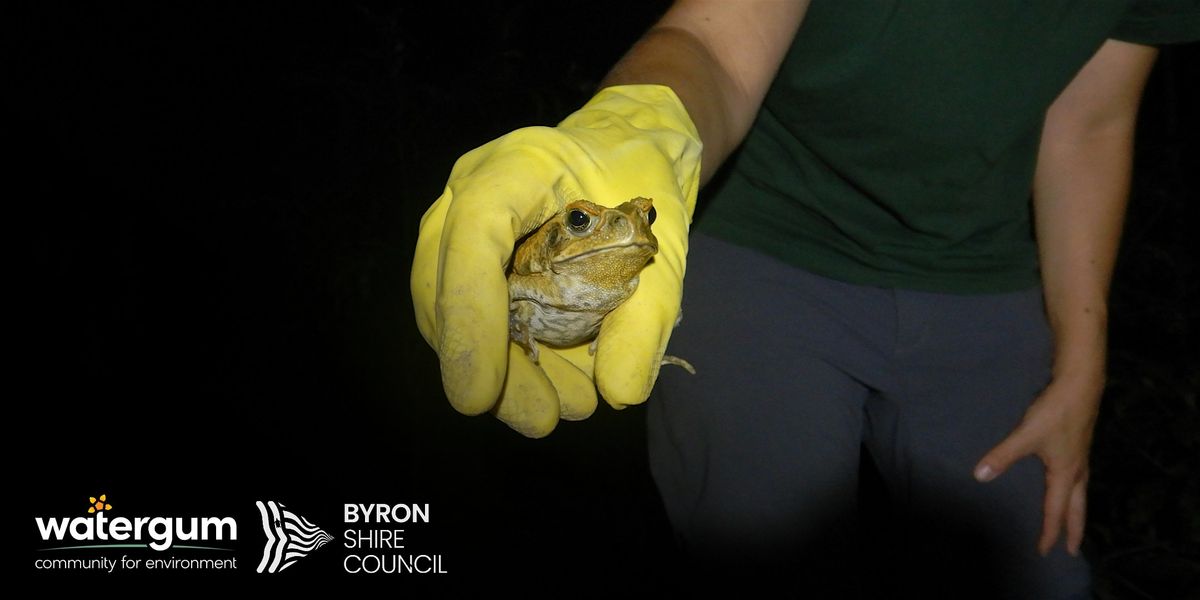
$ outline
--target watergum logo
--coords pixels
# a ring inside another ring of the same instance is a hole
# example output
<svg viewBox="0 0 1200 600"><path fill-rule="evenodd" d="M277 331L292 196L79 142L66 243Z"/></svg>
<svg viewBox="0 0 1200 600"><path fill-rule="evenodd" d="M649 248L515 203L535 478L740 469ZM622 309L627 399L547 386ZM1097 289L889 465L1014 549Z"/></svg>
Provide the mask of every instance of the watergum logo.
<svg viewBox="0 0 1200 600"><path fill-rule="evenodd" d="M108 544L87 544L63 547L61 549L147 546L155 551L166 551L179 541L235 541L237 537L237 522L231 517L177 517L149 516L108 518L107 514L112 508L104 494L90 499L88 512L93 516L49 518L37 517L35 521L43 541L55 540L63 543L69 539L74 542L115 542ZM181 548L216 549L204 546L180 546ZM149 542L144 544L117 544L127 542Z"/></svg>

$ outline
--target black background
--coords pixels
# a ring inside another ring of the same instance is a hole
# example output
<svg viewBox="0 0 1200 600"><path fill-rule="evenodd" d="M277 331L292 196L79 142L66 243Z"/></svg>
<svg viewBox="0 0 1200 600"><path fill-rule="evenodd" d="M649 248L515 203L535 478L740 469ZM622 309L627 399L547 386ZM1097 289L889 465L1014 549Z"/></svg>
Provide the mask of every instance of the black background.
<svg viewBox="0 0 1200 600"><path fill-rule="evenodd" d="M382 575L398 590L493 585L517 591L551 592L568 579L585 591L668 577L678 559L646 465L642 406L617 413L603 404L588 421L562 424L547 440L526 440L490 417L467 418L452 411L442 394L435 355L416 333L407 279L420 215L437 196L456 156L518 126L555 123L587 99L607 69L665 7L666 2L574 3L520 2L389 4L79 7L43 9L5 19L17 29L15 115L17 159L9 200L19 262L10 281L15 358L11 458L21 475L21 536L32 535L31 517L83 515L87 496L108 493L116 515L236 515L241 525L240 579L250 576L262 543L253 501L275 499L340 537L342 502L430 503L433 523L410 532L413 553L441 553L450 574L437 579ZM1133 206L1114 289L1111 384L1097 433L1088 548L1104 597L1171 597L1200 587L1197 344L1198 265L1190 245L1197 222L1197 51L1189 45L1165 53L1146 93ZM341 547L321 550L279 577L292 581L339 575Z"/></svg>

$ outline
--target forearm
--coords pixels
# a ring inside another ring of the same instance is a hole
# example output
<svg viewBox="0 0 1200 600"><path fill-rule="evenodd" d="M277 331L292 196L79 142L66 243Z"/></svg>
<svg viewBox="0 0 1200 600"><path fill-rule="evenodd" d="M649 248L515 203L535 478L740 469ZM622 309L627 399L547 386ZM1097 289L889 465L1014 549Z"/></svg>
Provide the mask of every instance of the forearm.
<svg viewBox="0 0 1200 600"><path fill-rule="evenodd" d="M705 183L747 134L808 5L808 0L747 2L692 0L678 2L615 66L602 83L602 87L625 84L653 83L669 86L678 95L696 126L704 147L700 180Z"/></svg>
<svg viewBox="0 0 1200 600"><path fill-rule="evenodd" d="M1081 377L1100 382L1104 369L1109 290L1130 186L1134 132L1141 93L1156 55L1155 48L1108 40L1048 110L1041 141L1033 189L1035 219L1047 313L1055 338L1055 377Z"/></svg>
<svg viewBox="0 0 1200 600"><path fill-rule="evenodd" d="M648 32L614 68L603 81L602 87L636 83L657 83L670 87L680 98L697 128L704 147L701 164L702 185L732 151L749 128L749 121L734 108L742 102L735 98L737 91L730 78L700 41L687 31L670 27L656 27Z"/></svg>
<svg viewBox="0 0 1200 600"><path fill-rule="evenodd" d="M1047 313L1055 338L1055 376L1096 375L1104 370L1108 305L1107 300L1129 189L1132 148L1132 129L1132 124L1078 139L1043 142L1034 185L1034 209Z"/></svg>

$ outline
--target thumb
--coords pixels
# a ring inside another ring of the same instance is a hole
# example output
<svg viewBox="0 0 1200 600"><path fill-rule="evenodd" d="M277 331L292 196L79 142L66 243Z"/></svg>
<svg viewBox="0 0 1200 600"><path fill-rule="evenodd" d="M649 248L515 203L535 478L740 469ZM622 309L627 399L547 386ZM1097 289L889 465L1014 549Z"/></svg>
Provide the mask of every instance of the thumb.
<svg viewBox="0 0 1200 600"><path fill-rule="evenodd" d="M1036 439L1033 430L1023 423L983 457L975 467L974 476L979 482L988 482L1003 474L1013 464L1018 460L1034 453Z"/></svg>
<svg viewBox="0 0 1200 600"><path fill-rule="evenodd" d="M679 314L686 260L689 212L677 196L665 194L655 201L658 217L653 226L658 240L658 252L650 263L642 270L637 288L631 297L605 318L598 337L595 361L595 380L602 397L616 409L645 402L657 378L663 355Z"/></svg>

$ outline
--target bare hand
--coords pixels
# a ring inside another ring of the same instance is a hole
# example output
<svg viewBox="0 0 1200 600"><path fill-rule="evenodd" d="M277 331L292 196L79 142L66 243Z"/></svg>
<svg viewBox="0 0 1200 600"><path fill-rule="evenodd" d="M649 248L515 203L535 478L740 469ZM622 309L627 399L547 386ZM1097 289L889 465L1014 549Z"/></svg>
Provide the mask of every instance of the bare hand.
<svg viewBox="0 0 1200 600"><path fill-rule="evenodd" d="M1070 378L1056 377L1030 406L1018 427L980 461L975 470L976 480L987 482L1002 474L1017 460L1035 454L1045 465L1046 493L1044 501L1044 518L1038 549L1043 556L1049 553L1065 526L1067 549L1072 556L1077 556L1083 535L1086 515L1086 490L1088 478L1088 457L1104 379L1102 372Z"/></svg>

